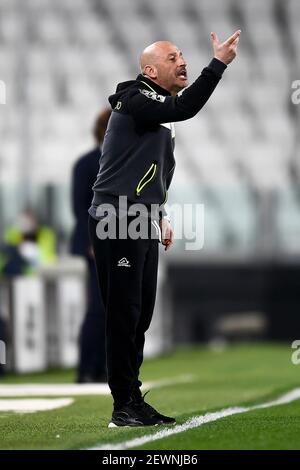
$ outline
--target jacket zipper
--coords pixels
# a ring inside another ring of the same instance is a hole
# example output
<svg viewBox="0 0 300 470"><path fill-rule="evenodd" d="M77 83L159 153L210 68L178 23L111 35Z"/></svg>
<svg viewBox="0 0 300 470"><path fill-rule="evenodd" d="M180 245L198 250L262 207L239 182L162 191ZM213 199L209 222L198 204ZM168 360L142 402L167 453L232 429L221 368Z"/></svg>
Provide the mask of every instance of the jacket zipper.
<svg viewBox="0 0 300 470"><path fill-rule="evenodd" d="M162 204L163 205L167 202L168 196L168 192L169 191L165 190L165 198Z"/></svg>
<svg viewBox="0 0 300 470"><path fill-rule="evenodd" d="M162 204L165 204L167 202L168 198L168 192L165 188L165 198ZM174 170L175 166L175 163L172 168L170 169L172 170L169 170L168 174L172 172Z"/></svg>
<svg viewBox="0 0 300 470"><path fill-rule="evenodd" d="M157 163L153 162L148 170L141 179L138 184L136 188L136 195L139 196L141 192L145 187L154 177L156 173L157 169Z"/></svg>

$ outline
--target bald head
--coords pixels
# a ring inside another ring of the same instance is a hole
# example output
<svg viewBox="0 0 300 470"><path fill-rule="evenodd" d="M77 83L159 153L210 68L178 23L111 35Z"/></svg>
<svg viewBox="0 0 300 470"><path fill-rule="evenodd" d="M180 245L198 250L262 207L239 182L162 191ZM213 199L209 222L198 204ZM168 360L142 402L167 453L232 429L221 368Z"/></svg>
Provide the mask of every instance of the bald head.
<svg viewBox="0 0 300 470"><path fill-rule="evenodd" d="M174 95L176 94L187 85L186 64L181 52L176 45L169 41L157 41L144 49L140 57L140 65L141 73L150 79L154 82Z"/></svg>
<svg viewBox="0 0 300 470"><path fill-rule="evenodd" d="M140 68L142 73L144 73L144 70L147 65L152 65L156 66L159 61L163 59L165 54L171 49L178 49L174 44L168 41L157 41L146 47L141 54L140 59Z"/></svg>

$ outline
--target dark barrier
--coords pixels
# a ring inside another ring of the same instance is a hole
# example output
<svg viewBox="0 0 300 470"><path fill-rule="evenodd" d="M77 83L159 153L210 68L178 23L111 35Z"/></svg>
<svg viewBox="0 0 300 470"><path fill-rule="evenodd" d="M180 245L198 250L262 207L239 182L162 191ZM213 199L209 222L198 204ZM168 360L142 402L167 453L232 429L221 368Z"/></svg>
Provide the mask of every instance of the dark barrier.
<svg viewBox="0 0 300 470"><path fill-rule="evenodd" d="M263 262L223 263L171 264L168 268L168 277L172 294L173 312L173 338L175 342L183 342L208 340L224 338L229 339L246 339L293 340L300 336L300 264L275 263Z"/></svg>

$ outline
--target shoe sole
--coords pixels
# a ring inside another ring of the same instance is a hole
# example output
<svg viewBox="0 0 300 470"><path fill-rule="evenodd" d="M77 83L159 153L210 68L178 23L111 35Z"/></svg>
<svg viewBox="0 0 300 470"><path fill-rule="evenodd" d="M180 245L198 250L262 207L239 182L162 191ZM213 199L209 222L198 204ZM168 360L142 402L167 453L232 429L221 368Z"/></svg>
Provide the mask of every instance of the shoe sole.
<svg viewBox="0 0 300 470"><path fill-rule="evenodd" d="M163 423L157 423L152 425L134 424L117 424L113 422L111 422L108 424L108 428L126 427L142 427L157 426L165 424Z"/></svg>
<svg viewBox="0 0 300 470"><path fill-rule="evenodd" d="M108 428L115 428L119 427L119 426L112 422L111 421L108 425ZM126 427L130 427L128 426L123 426Z"/></svg>
<svg viewBox="0 0 300 470"><path fill-rule="evenodd" d="M108 424L108 428L126 427L139 427L160 426L164 425L165 426L173 426L177 424L176 421L175 422L169 423L163 423L165 422L158 423L151 425L146 425L138 424L134 425L133 423L132 425L126 424L117 424L113 422L111 422Z"/></svg>

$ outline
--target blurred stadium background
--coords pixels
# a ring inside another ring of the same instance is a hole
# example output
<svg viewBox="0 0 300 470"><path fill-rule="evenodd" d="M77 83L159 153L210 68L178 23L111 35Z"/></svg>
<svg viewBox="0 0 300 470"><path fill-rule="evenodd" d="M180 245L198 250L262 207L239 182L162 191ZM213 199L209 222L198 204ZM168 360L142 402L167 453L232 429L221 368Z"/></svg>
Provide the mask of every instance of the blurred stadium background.
<svg viewBox="0 0 300 470"><path fill-rule="evenodd" d="M147 355L157 354L180 344L206 342L216 345L243 340L283 340L291 343L300 330L300 224L299 107L291 103L292 81L299 79L300 3L296 0L0 0L0 79L6 83L6 105L0 105L0 238L4 242L6 229L14 224L20 213L30 206L41 222L55 233L57 256L53 263L39 268L29 276L19 276L13 279L1 278L1 315L7 327L7 368L18 372L42 370L50 366L74 367L77 359L77 338L85 303L84 284L84 263L69 256L69 242L73 226L70 196L71 171L76 159L93 146L91 130L96 115L107 103L107 98L121 81L134 78L138 73L138 55L145 46L159 39L169 39L179 46L187 60L190 82L194 80L211 58L210 30L216 31L223 40L239 27L243 31L237 60L230 65L215 93L197 117L176 126L176 151L177 167L168 203L203 203L205 207L205 244L201 251L185 251L183 241L177 240L173 249L165 255L161 252L160 284L155 319L148 339Z"/></svg>

